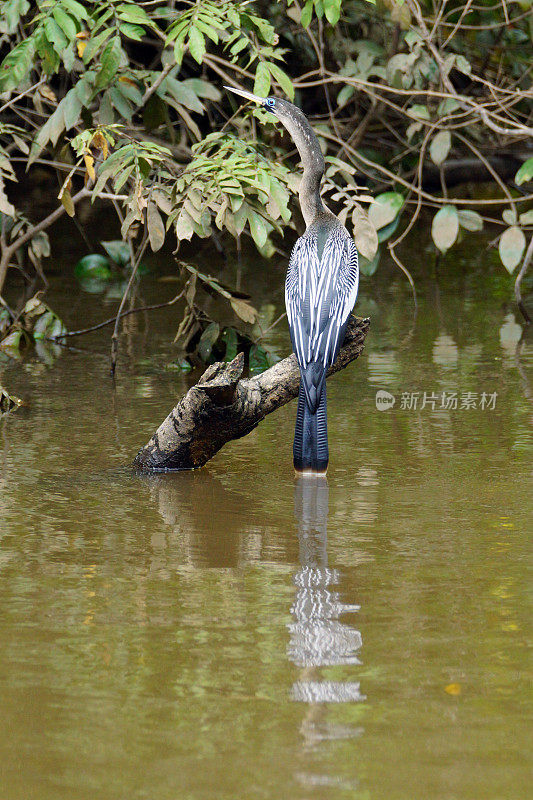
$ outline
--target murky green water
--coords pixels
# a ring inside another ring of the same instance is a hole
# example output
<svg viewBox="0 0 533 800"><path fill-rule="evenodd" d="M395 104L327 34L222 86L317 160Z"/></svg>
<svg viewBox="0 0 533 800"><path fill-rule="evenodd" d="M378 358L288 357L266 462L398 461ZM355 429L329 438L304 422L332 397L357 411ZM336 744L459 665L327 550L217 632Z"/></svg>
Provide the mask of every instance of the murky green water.
<svg viewBox="0 0 533 800"><path fill-rule="evenodd" d="M444 262L439 280L423 276L418 263L433 259L421 246L408 263L419 273L420 310L413 332L411 299L401 276L386 264L374 278L363 280L358 311L373 317L365 355L328 384L332 458L327 485L294 485L291 461L293 404L272 415L250 436L227 446L208 467L198 473L142 478L132 476L128 465L191 379L165 370L177 317L172 309L126 322L116 392L107 374L108 329L76 341L83 352L64 352L52 367L33 359L0 365L2 381L30 404L1 421L0 571L0 795L3 800L105 799L188 800L279 798L344 800L524 800L530 786L528 626L531 618L527 534L531 527L531 448L533 353L531 340L515 352L520 332L498 270L486 269L482 247L476 264L465 250L461 263ZM71 287L57 279L48 299L71 329L106 317L115 309L86 294L69 300ZM242 283L252 287L255 300L282 304L283 264L253 270L250 262ZM380 388L396 396L395 407L378 412L374 398ZM143 286L144 299L150 301L162 288L150 277ZM457 392L458 408L441 408L443 392ZM282 354L289 346L283 325L273 336Z"/></svg>

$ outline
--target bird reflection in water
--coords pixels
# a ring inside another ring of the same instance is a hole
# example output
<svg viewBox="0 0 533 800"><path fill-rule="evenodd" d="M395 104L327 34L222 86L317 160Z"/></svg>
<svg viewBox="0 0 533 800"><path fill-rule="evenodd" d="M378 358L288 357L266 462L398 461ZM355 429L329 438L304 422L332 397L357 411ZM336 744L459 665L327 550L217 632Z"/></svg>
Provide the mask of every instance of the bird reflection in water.
<svg viewBox="0 0 533 800"><path fill-rule="evenodd" d="M327 546L328 492L327 479L301 478L296 483L294 504L298 527L300 566L294 577L296 595L291 611L295 621L289 624L290 640L287 651L288 659L301 669L299 680L292 685L292 700L309 704L308 712L302 724L301 731L307 745L312 746L325 739L345 739L358 735L362 730L329 722L325 718L327 707L323 704L357 702L364 700L358 682L322 680L320 670L324 667L359 665L358 652L362 645L361 634L350 625L339 620L341 614L358 611L360 606L342 603L338 592L332 588L339 583L339 571L328 566Z"/></svg>

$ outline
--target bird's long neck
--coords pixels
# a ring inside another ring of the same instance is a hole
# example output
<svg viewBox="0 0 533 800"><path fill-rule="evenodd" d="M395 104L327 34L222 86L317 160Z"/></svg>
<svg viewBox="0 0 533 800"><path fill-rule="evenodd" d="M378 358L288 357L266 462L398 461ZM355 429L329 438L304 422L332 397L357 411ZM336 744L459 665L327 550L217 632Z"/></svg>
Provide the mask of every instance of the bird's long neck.
<svg viewBox="0 0 533 800"><path fill-rule="evenodd" d="M281 120L290 134L297 148L301 158L303 169L303 173L299 189L299 197L301 209L307 227L321 214L325 212L325 207L320 196L320 187L325 168L324 158L317 139L306 117L301 112L296 119Z"/></svg>

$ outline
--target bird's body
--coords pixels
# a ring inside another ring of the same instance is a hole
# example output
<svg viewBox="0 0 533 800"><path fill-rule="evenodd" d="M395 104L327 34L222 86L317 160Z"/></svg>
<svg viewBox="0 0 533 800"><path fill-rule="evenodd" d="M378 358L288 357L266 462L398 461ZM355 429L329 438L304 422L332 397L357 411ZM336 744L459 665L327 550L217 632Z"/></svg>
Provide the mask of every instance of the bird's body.
<svg viewBox="0 0 533 800"><path fill-rule="evenodd" d="M328 368L333 364L343 342L348 318L356 299L358 284L357 250L352 239L342 224L332 214L332 218L316 220L309 225L304 235L296 242L290 260L285 289L285 299L292 344L300 367L301 379L293 453L295 470L319 474L326 471L329 459L327 429L326 394L326 376Z"/></svg>
<svg viewBox="0 0 533 800"><path fill-rule="evenodd" d="M321 201L320 188L325 165L318 141L307 119L301 110L289 102L275 98L259 98L241 90L231 90L261 104L278 117L293 138L302 160L303 174L299 190L300 203L307 230L296 242L291 255L285 287L285 300L292 345L300 368L301 378L293 449L294 467L298 473L322 475L326 472L329 458L327 429L326 378L328 368L333 364L342 345L349 316L357 296L359 276L357 250L353 239L339 220Z"/></svg>

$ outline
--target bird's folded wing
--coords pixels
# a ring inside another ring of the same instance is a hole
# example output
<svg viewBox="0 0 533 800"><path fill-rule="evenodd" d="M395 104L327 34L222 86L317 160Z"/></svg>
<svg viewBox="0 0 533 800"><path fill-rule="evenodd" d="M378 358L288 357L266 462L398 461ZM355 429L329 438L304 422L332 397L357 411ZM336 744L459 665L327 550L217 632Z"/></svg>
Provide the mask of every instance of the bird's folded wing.
<svg viewBox="0 0 533 800"><path fill-rule="evenodd" d="M328 236L320 260L318 256L318 245L316 236L304 236L298 240L292 252L287 275L285 295L287 313L294 350L301 368L305 370L312 363L320 365L324 372L334 361L341 345L340 336L357 297L359 275L357 253L353 240L341 231L334 231Z"/></svg>

